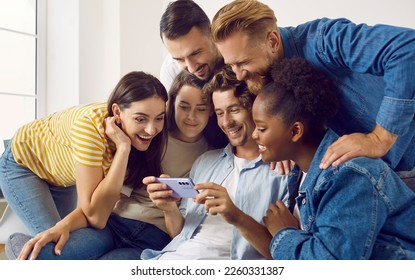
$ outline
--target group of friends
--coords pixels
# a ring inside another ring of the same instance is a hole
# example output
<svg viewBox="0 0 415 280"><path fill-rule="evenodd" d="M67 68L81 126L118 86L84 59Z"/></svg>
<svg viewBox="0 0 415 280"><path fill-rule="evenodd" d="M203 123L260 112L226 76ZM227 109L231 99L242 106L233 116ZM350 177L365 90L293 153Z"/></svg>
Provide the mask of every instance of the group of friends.
<svg viewBox="0 0 415 280"><path fill-rule="evenodd" d="M75 106L34 121L18 129L0 159L0 187L10 206L28 229L29 235L14 232L7 241L6 252L10 259L275 259L415 259L415 82L415 30L396 26L356 24L346 19L318 19L293 27L279 27L273 10L258 0L235 0L222 7L211 20L193 0L176 0L168 5L160 20L160 36L169 54L163 63L159 79L142 71L131 72L121 78L106 102ZM157 181L157 177L191 177L199 194L194 198L175 198L171 189Z"/></svg>

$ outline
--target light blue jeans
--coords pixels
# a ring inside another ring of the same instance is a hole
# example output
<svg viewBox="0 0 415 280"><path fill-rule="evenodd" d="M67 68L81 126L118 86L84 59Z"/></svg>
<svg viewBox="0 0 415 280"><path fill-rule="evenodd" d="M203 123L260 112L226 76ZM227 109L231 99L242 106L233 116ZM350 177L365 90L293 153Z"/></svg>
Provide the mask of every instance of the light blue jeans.
<svg viewBox="0 0 415 280"><path fill-rule="evenodd" d="M64 187L53 186L40 178L30 170L16 163L11 150L11 144L9 143L0 159L0 186L3 194L8 203L11 208L24 224L31 236L33 236L53 226L65 216L76 208L77 202L76 186Z"/></svg>
<svg viewBox="0 0 415 280"><path fill-rule="evenodd" d="M105 229L97 229L89 227L80 229L72 232L69 239L63 248L60 257L54 254L55 243L49 243L44 246L36 259L43 260L94 260L98 259L103 260L139 260L142 251L147 248L156 250L160 250L166 246L171 240L168 234L151 224L131 219L124 218L112 213L109 218ZM7 254L10 259L16 259L23 246L31 237L27 235L19 234L13 234L9 239L6 245L6 250Z"/></svg>

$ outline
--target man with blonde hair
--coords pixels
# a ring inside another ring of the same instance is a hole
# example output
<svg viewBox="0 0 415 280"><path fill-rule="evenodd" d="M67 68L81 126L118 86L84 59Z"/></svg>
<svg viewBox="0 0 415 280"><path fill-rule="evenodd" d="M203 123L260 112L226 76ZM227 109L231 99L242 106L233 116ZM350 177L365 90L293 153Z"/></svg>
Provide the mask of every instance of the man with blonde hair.
<svg viewBox="0 0 415 280"><path fill-rule="evenodd" d="M321 162L320 168L325 169L332 165L336 166L350 159L360 156L375 158L381 157L411 188L415 189L415 123L414 119L415 105L415 84L413 80L415 73L415 30L396 26L356 24L344 18L336 19L323 18L304 23L296 27L277 28L277 20L273 11L267 5L255 0L235 0L221 8L213 18L211 27L212 37L224 59L225 63L231 66L238 79L247 81L251 91L258 93L268 80L270 66L275 61L296 56L302 57L334 79L339 91L340 107L339 113L330 120L329 126L342 137L330 146Z"/></svg>
<svg viewBox="0 0 415 280"><path fill-rule="evenodd" d="M282 57L282 48L278 50L279 54L275 53L277 45L281 40L277 30L277 20L273 11L268 6L256 1L235 1L223 7L214 17L211 28L212 36L220 52L226 55L225 63L230 65L240 81L245 79L251 92L258 93L268 80L267 74L270 66L274 60ZM249 57L240 55L243 49L250 53ZM274 48L266 48L266 42L271 44ZM235 52L232 49L236 47Z"/></svg>

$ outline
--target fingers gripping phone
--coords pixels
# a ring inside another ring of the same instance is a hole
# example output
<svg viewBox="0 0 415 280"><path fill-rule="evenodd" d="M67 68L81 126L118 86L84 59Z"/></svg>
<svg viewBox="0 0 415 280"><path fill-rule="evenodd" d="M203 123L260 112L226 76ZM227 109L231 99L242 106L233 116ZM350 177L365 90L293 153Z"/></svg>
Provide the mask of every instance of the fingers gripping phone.
<svg viewBox="0 0 415 280"><path fill-rule="evenodd" d="M165 184L171 189L175 192L170 196L177 198L193 198L197 197L198 191L194 189L195 185L192 180L191 178L165 178L160 177L156 178L159 183Z"/></svg>

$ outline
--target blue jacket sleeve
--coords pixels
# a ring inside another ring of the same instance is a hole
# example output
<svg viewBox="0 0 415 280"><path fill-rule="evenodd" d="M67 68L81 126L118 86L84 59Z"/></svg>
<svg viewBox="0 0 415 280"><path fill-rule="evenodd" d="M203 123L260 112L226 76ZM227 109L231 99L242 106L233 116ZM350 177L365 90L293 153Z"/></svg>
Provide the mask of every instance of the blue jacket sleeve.
<svg viewBox="0 0 415 280"><path fill-rule="evenodd" d="M414 118L415 104L415 30L407 28L384 25L369 26L365 24L355 24L346 19L331 20L325 19L320 22L317 43L317 53L322 60L334 67L348 68L352 71L360 73L367 73L378 76L383 76L385 83L384 96L376 120L384 129L398 135L405 134Z"/></svg>

